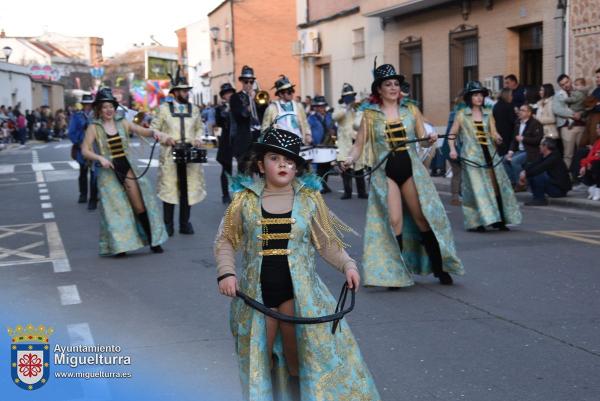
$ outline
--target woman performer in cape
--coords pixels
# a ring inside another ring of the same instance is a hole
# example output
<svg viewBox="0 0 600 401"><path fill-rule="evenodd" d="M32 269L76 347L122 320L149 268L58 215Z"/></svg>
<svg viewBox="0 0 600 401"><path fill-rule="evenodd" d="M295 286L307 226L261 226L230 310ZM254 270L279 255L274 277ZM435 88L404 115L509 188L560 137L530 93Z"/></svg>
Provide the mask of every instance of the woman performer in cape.
<svg viewBox="0 0 600 401"><path fill-rule="evenodd" d="M457 256L450 224L443 205L425 167L418 157L415 143L406 144L406 140L425 139L422 144L426 146L438 140L435 134L427 138L421 113L412 102L402 102L401 87L405 77L397 73L392 65L385 64L375 68L370 100L363 107L363 117L356 141L343 167L348 168L359 159L365 146L367 164L373 167L364 239L363 264L364 285L394 288L414 285L412 274L426 275L432 272L444 286L454 284L450 274L464 275L463 265ZM382 163L380 168L374 168Z"/></svg>

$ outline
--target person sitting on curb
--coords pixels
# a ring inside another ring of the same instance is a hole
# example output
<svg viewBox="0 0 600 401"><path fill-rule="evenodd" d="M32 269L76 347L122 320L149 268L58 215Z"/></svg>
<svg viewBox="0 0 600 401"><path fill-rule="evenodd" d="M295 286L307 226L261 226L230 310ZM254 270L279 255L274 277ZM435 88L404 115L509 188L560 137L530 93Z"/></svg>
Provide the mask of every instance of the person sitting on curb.
<svg viewBox="0 0 600 401"><path fill-rule="evenodd" d="M526 164L524 170L520 175L520 184L524 185L526 181L528 182L534 199L524 204L527 206L544 206L548 204L545 194L553 198L564 197L571 188L571 183L568 170L557 148L556 140L549 138L544 138L540 145L541 158L535 162Z"/></svg>
<svg viewBox="0 0 600 401"><path fill-rule="evenodd" d="M600 200L600 123L596 125L597 139L591 147L586 157L580 161L580 166L579 177L582 178L584 184L589 186L588 191L589 194L588 199L597 201Z"/></svg>
<svg viewBox="0 0 600 401"><path fill-rule="evenodd" d="M533 116L533 109L529 104L525 104L519 107L519 120L515 127L515 135L510 145L506 158L508 164L507 168L511 182L515 188L515 192L519 192L527 190L524 186L516 186L524 164L528 163L532 163L539 159L539 146L543 136L543 127Z"/></svg>

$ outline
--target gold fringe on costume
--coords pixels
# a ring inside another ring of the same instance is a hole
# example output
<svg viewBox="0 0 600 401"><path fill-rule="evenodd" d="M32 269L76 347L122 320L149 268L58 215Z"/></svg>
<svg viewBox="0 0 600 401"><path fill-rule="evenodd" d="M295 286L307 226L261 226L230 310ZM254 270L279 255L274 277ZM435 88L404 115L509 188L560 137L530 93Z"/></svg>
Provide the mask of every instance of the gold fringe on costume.
<svg viewBox="0 0 600 401"><path fill-rule="evenodd" d="M363 117L365 121L366 132L365 143L365 164L370 167L372 167L377 163L377 158L373 144L375 140L375 120L382 115L374 110L364 110Z"/></svg>
<svg viewBox="0 0 600 401"><path fill-rule="evenodd" d="M231 243L234 250L238 250L241 243L243 233L241 224L234 226L233 221L233 216L239 215L244 203L252 193L248 190L244 190L234 194L233 198L225 213L223 220L223 236Z"/></svg>
<svg viewBox="0 0 600 401"><path fill-rule="evenodd" d="M338 218L330 212L320 192L307 189L302 189L306 194L315 204L317 209L317 213L313 221L324 234L327 240L328 245L335 243L341 248L346 248L350 246L342 241L343 232L351 232L352 230ZM311 225L311 232L316 249L321 249L322 244L320 244L317 236L314 231L313 227Z"/></svg>
<svg viewBox="0 0 600 401"><path fill-rule="evenodd" d="M301 192L315 203L317 212L313 219L318 228L324 235L327 241L327 245L336 244L341 248L346 248L350 246L343 241L343 232L350 232L353 230L345 224L329 210L320 192L307 188L303 188ZM255 196L249 189L235 193L232 201L226 211L223 221L223 235L232 245L235 250L238 250L241 244L243 232L241 224L234 224L233 220L233 216L240 215L241 209L246 201L249 200ZM312 225L311 226L311 232L316 248L321 250L321 245ZM289 219L285 219L287 224Z"/></svg>

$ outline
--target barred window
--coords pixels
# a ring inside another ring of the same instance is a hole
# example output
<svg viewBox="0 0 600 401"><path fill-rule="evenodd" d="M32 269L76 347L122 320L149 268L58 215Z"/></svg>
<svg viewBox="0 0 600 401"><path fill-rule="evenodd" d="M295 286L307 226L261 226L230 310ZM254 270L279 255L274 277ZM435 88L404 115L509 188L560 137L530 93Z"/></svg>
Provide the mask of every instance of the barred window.
<svg viewBox="0 0 600 401"><path fill-rule="evenodd" d="M365 57L365 45L364 32L364 28L353 29L353 58L361 58Z"/></svg>

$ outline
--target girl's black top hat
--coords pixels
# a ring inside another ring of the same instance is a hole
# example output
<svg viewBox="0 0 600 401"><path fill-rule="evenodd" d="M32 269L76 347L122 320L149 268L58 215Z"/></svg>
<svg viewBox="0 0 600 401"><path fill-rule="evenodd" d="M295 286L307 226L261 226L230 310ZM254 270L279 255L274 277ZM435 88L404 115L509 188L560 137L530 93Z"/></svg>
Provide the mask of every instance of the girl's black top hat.
<svg viewBox="0 0 600 401"><path fill-rule="evenodd" d="M270 128L263 136L261 141L254 143L254 151L261 153L268 152L268 151L283 155L292 159L300 166L304 165L306 161L300 155L301 147L303 144L302 140L298 135L282 129L274 128Z"/></svg>

